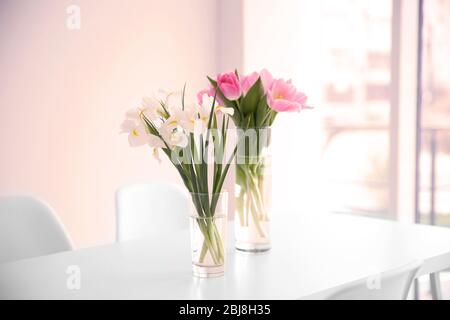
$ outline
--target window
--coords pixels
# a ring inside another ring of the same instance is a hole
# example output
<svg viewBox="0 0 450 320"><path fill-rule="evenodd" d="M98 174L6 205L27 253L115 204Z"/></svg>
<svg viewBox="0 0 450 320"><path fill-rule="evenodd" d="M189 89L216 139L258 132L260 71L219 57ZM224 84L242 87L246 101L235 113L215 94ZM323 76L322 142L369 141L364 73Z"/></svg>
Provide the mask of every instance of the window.
<svg viewBox="0 0 450 320"><path fill-rule="evenodd" d="M320 205L320 210L357 213L413 221L415 212L416 138L417 85L419 9L419 0L329 0L311 1L307 0L285 1L280 5L274 1L246 0L244 4L243 66L245 73L267 67L275 76L292 77L294 83L308 94L311 104L317 107L314 112L279 117L275 124L273 162L274 206L279 203L278 210L291 211L298 210L306 200L311 203L305 209L313 209ZM449 78L450 0L426 0L424 4L422 83L421 141L419 207L423 222L430 222L430 217L441 223L450 219L450 179ZM300 194L303 200L290 204L282 201L287 197L296 198ZM279 155L296 161L287 165L284 159L276 159ZM272 19L259 19L269 15Z"/></svg>
<svg viewBox="0 0 450 320"><path fill-rule="evenodd" d="M320 20L322 24L321 36L322 48L322 60L326 66L328 76L321 85L323 94L321 108L325 109L323 120L323 131L326 137L323 152L323 162L329 186L329 194L333 196L334 202L331 209L337 211L382 215L387 215L389 208L389 135L390 95L390 71L392 0L367 1L355 0L321 0Z"/></svg>
<svg viewBox="0 0 450 320"><path fill-rule="evenodd" d="M450 226L450 0L428 0L423 2L422 51L422 76L421 83L422 91L421 114L420 184L419 195L420 222Z"/></svg>

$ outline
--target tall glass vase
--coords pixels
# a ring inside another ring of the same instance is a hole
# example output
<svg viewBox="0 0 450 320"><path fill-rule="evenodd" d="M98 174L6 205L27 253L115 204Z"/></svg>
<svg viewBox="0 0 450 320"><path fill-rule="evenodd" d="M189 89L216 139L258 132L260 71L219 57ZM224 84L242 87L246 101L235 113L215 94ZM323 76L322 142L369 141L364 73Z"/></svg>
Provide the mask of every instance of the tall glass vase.
<svg viewBox="0 0 450 320"><path fill-rule="evenodd" d="M236 241L235 245L238 250L249 252L262 252L267 251L271 248L270 233L271 197L271 176L270 127L264 128L248 129L237 133L241 142L236 156L235 195L235 235Z"/></svg>
<svg viewBox="0 0 450 320"><path fill-rule="evenodd" d="M225 192L211 195L204 193L191 193L193 204L192 213L190 219L191 249L192 251L192 265L194 275L200 277L215 277L222 276L224 272L226 245L227 213L228 207L228 194Z"/></svg>

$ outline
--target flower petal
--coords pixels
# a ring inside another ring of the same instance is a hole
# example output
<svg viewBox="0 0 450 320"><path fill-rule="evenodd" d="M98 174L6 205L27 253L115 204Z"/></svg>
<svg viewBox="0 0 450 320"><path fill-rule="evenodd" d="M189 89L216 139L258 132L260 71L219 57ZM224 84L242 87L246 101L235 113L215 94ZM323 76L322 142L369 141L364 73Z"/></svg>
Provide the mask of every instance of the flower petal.
<svg viewBox="0 0 450 320"><path fill-rule="evenodd" d="M220 113L226 114L232 116L234 115L234 109L229 107L217 106L215 109L216 112L222 112Z"/></svg>

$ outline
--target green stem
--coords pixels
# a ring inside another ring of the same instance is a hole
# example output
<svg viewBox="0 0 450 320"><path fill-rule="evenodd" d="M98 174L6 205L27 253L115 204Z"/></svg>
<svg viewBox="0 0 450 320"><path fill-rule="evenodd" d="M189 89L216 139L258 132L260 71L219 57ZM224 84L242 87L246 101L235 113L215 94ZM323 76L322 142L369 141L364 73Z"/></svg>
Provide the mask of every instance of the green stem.
<svg viewBox="0 0 450 320"><path fill-rule="evenodd" d="M200 263L203 263L204 260L207 252L208 252L208 247L206 243L206 241L204 241L202 245L202 247L199 260Z"/></svg>
<svg viewBox="0 0 450 320"><path fill-rule="evenodd" d="M208 251L209 251L212 258L215 264L223 264L224 260L224 242L216 225L215 221L208 221L210 222L204 221L206 225L203 225L201 221L198 221L201 230L204 237L204 241L202 245L199 262L202 263L204 260Z"/></svg>
<svg viewBox="0 0 450 320"><path fill-rule="evenodd" d="M208 228L209 227L201 225L204 226L200 228L202 233L204 237L204 241L203 241L201 253L200 257L199 262L203 263L206 256L206 253L209 251L214 263L214 264L218 264L218 260L216 256L217 254L209 234ZM207 248L203 249L203 247L204 246ZM203 255L202 252L204 251L205 251ZM199 225L201 224L199 221Z"/></svg>
<svg viewBox="0 0 450 320"><path fill-rule="evenodd" d="M256 198L256 204L258 211L260 214L260 220L265 220L265 217L267 217L267 213L266 210L261 193L260 189L263 187L260 183L263 178L262 175L258 176L257 177L257 172L253 173L255 174L249 173L249 179L250 179L252 183L252 187L251 188L255 194Z"/></svg>
<svg viewBox="0 0 450 320"><path fill-rule="evenodd" d="M266 232L264 230L261 226L259 217L258 216L257 209L255 205L255 200L253 196L251 196L251 211L250 209L253 218L253 222L260 236L266 238L267 236ZM248 193L251 194L252 192Z"/></svg>
<svg viewBox="0 0 450 320"><path fill-rule="evenodd" d="M246 203L241 207L243 212L238 212L240 217L243 216L240 221L242 226L248 226L248 217L251 213L253 219L253 223L258 232L261 237L267 237L267 234L261 225L261 221L264 220L267 215L260 190L260 185L258 182L262 176L259 173L261 170L260 164L253 165L249 164L243 165L237 165L237 170L240 170L237 181L241 188L240 196L243 196L238 200Z"/></svg>
<svg viewBox="0 0 450 320"><path fill-rule="evenodd" d="M242 188L241 188L238 195L236 203L237 211L241 225L244 225L244 202L245 190Z"/></svg>

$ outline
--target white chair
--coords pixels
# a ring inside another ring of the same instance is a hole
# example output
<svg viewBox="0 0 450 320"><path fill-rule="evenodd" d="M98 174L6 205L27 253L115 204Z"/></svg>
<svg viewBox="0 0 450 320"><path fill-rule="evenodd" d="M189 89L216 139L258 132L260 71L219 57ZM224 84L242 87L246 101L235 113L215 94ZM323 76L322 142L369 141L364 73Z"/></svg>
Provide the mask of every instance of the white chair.
<svg viewBox="0 0 450 320"><path fill-rule="evenodd" d="M442 292L440 278L440 273L438 272L434 273L430 273L429 275L430 279L430 289L433 300L442 300ZM446 269L448 270L443 270L445 271L449 271L450 269Z"/></svg>
<svg viewBox="0 0 450 320"><path fill-rule="evenodd" d="M400 268L389 271L367 278L356 281L334 291L326 298L329 300L405 300L407 296L412 283L415 278L418 271L422 264L422 261L412 263Z"/></svg>
<svg viewBox="0 0 450 320"><path fill-rule="evenodd" d="M165 233L170 232L170 230L187 229L189 224L189 195L185 190L177 185L160 181L152 181L147 183L136 184L125 186L119 189L116 194L116 235L117 241L121 241Z"/></svg>
<svg viewBox="0 0 450 320"><path fill-rule="evenodd" d="M39 256L63 251L72 250L73 246L62 225L50 207L39 199L29 196L9 196L7 197L0 197L0 263Z"/></svg>

